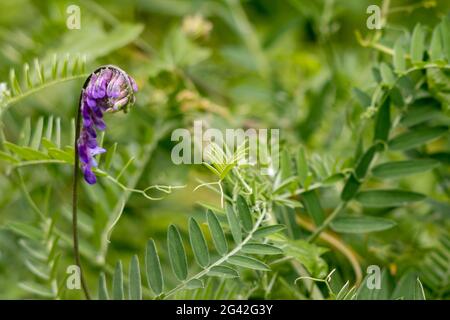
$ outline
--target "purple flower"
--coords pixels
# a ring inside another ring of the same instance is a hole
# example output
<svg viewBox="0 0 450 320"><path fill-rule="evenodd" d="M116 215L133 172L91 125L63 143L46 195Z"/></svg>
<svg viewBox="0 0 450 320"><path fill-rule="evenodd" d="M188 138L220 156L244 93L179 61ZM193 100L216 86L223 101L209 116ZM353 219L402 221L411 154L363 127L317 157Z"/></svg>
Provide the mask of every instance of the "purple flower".
<svg viewBox="0 0 450 320"><path fill-rule="evenodd" d="M134 94L138 89L134 80L122 70L113 66L107 66L92 74L87 84L82 92L81 109L82 125L80 135L77 141L77 145L80 163L82 172L87 183L92 184L96 184L96 177L92 170L97 164L94 158L97 155L107 151L97 145L97 130L104 131L106 127L103 117L105 112L116 112L122 110L126 113L130 107L134 104L135 100Z"/></svg>

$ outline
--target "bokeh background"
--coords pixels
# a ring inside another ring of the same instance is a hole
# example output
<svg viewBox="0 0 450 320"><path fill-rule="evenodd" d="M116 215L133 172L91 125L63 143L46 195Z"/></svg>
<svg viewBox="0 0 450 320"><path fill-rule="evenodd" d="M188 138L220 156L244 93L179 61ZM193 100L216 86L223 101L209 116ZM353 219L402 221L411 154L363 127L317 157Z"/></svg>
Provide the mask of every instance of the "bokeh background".
<svg viewBox="0 0 450 320"><path fill-rule="evenodd" d="M44 128L50 116L60 121L60 145L72 145L72 123L84 74L103 64L117 64L135 78L139 87L136 104L130 114L110 117L104 145L110 148L117 142L117 152L110 169L118 173L130 158L135 158L122 177L123 184L142 189L152 184L186 185L185 189L175 190L160 201L151 201L139 195L128 193L104 178L95 186L82 185L80 196L82 248L90 287L95 288L100 270L110 274L116 261L121 259L126 267L133 253L142 254L148 237L153 237L162 248L165 244L166 227L175 222L185 233L189 216L201 216L205 209L199 203L219 206L219 195L205 188L192 192L199 181L210 181L214 178L200 165L174 165L170 159L171 148L170 133L173 128L190 128L193 120L202 120L215 128L281 128L282 145L290 149L303 145L310 157L330 171L336 170L353 151L359 134L357 128L364 111L351 90L356 87L369 92L374 86L371 68L384 57L382 52L363 46L357 35L372 37L377 31L366 28L367 7L372 4L382 5L382 1L220 0L54 1L2 0L0 4L0 82L9 83L10 68L14 68L19 81L23 83L23 64L28 63L32 69L37 58L47 73L56 56L60 72L67 58L68 74L76 61L86 61L85 70L77 70L71 79L55 83L26 96L1 110L2 139L16 143L24 140L43 118ZM0 160L0 299L52 297L51 289L63 285L66 266L72 263L70 232L71 166L53 164L30 166L12 169ZM430 212L429 205L388 213L398 218L399 226L395 231L369 236L350 236L346 239L360 258L363 266L375 264L387 269L395 277L412 268L420 270L420 263L440 236L448 234L449 196L435 190L439 180L432 172L402 180L403 186L431 195L437 207ZM393 1L388 2L387 24L382 31L382 42L388 47L419 22L431 30L450 9L449 1ZM58 240L55 250L60 258L51 280L39 278L39 270L30 271L31 253L24 248L23 235L41 229L43 221L38 212L43 212L53 223ZM233 297L298 298L297 287L284 278L269 292L248 289L260 285L248 278ZM328 270L336 268L338 273L337 287L355 279L352 270L340 255L331 250L322 255ZM440 274L439 282L425 281L429 298L449 297L449 260L443 260L447 273ZM111 243L105 243L106 226L113 213L121 208L123 202L126 207L111 236ZM81 15L80 29L69 29L66 24L70 15L66 10L71 5L79 6ZM336 192L321 193L324 210L330 210L335 206ZM82 298L80 293L64 290L58 292L58 298ZM167 254L162 251L162 263L168 269ZM33 230L23 230L24 225L33 226Z"/></svg>

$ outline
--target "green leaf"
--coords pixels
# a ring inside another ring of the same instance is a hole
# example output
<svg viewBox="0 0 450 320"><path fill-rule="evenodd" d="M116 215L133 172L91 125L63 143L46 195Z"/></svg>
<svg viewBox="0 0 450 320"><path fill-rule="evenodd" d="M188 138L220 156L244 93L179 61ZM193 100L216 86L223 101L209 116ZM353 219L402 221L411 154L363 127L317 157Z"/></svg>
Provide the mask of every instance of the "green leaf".
<svg viewBox="0 0 450 320"><path fill-rule="evenodd" d="M43 131L44 119L43 117L40 117L35 128L33 136L31 140L30 147L33 149L38 150L40 145L41 140Z"/></svg>
<svg viewBox="0 0 450 320"><path fill-rule="evenodd" d="M347 180L341 193L341 199L344 201L348 201L354 197L359 188L361 183L355 178L354 174L350 174L350 175Z"/></svg>
<svg viewBox="0 0 450 320"><path fill-rule="evenodd" d="M328 177L323 180L322 183L323 186L333 185L345 179L345 175L342 173L335 173Z"/></svg>
<svg viewBox="0 0 450 320"><path fill-rule="evenodd" d="M58 149L56 144L50 140L46 138L42 138L41 143L43 147L47 149L47 150L51 148Z"/></svg>
<svg viewBox="0 0 450 320"><path fill-rule="evenodd" d="M419 63L423 61L423 54L425 46L425 32L421 25L417 24L414 29L413 32L411 40L410 52L411 60L414 64Z"/></svg>
<svg viewBox="0 0 450 320"><path fill-rule="evenodd" d="M403 275L396 287L391 297L391 299L395 300L399 299L404 300L425 300L425 297L422 285L415 272L408 272Z"/></svg>
<svg viewBox="0 0 450 320"><path fill-rule="evenodd" d="M424 172L432 169L439 166L439 162L435 160L427 159L422 160L411 160L390 162L381 164L377 166L372 169L372 174L377 177L382 178L395 178L409 175Z"/></svg>
<svg viewBox="0 0 450 320"><path fill-rule="evenodd" d="M7 228L19 235L22 236L29 238L33 240L39 241L43 239L43 232L39 229L29 224L18 222L10 222L6 224Z"/></svg>
<svg viewBox="0 0 450 320"><path fill-rule="evenodd" d="M123 276L123 271L122 262L118 260L115 267L115 271L113 277L113 289L112 296L113 300L124 300Z"/></svg>
<svg viewBox="0 0 450 320"><path fill-rule="evenodd" d="M37 283L25 283L21 282L18 286L29 293L48 299L54 299L55 297L54 293L48 288L41 285Z"/></svg>
<svg viewBox="0 0 450 320"><path fill-rule="evenodd" d="M275 246L267 244L255 243L248 243L243 246L241 251L244 253L250 254L271 255L282 254L283 252L281 249Z"/></svg>
<svg viewBox="0 0 450 320"><path fill-rule="evenodd" d="M398 39L395 44L394 47L394 51L393 64L396 72L398 73L402 73L406 70L405 51L403 48L401 39Z"/></svg>
<svg viewBox="0 0 450 320"><path fill-rule="evenodd" d="M341 217L337 217L334 221L331 222L331 227L334 231L342 233L365 233L385 230L393 227L396 225L395 221L383 218L364 216L357 217L345 216Z"/></svg>
<svg viewBox="0 0 450 320"><path fill-rule="evenodd" d="M423 286L419 278L417 278L416 281L416 285L414 295L414 300L426 300L426 298Z"/></svg>
<svg viewBox="0 0 450 320"><path fill-rule="evenodd" d="M357 292L357 300L388 300L391 293L389 273L387 270L383 270L381 274L381 278L379 284L379 288L376 287L378 275L375 273L369 273L363 280Z"/></svg>
<svg viewBox="0 0 450 320"><path fill-rule="evenodd" d="M226 208L226 213L229 226L231 233L236 244L239 244L242 240L242 236L241 227L238 219L234 212L233 208L231 204L227 203Z"/></svg>
<svg viewBox="0 0 450 320"><path fill-rule="evenodd" d="M286 229L285 225L277 224L275 225L264 226L257 229L253 234L253 238L255 239L260 238L264 238L268 236Z"/></svg>
<svg viewBox="0 0 450 320"><path fill-rule="evenodd" d="M169 256L170 261L172 269L177 278L181 281L185 280L187 277L187 260L185 251L180 234L177 227L174 225L170 225L168 231L167 239Z"/></svg>
<svg viewBox="0 0 450 320"><path fill-rule="evenodd" d="M429 120L434 119L441 117L442 113L440 109L440 104L437 100L433 99L420 99L413 102L415 103L408 107L408 112L403 116L400 123L404 126L410 127Z"/></svg>
<svg viewBox="0 0 450 320"><path fill-rule="evenodd" d="M24 72L25 82L27 89L29 89L33 87L33 85L30 74L30 68L28 63L25 63L24 66Z"/></svg>
<svg viewBox="0 0 450 320"><path fill-rule="evenodd" d="M389 145L389 149L399 151L403 150L407 150L421 145L431 141L438 138L442 135L449 131L447 127L432 127L430 128L423 128L414 130L401 134L390 140Z"/></svg>
<svg viewBox="0 0 450 320"><path fill-rule="evenodd" d="M105 159L103 166L105 170L109 170L112 162L112 160L116 152L117 148L117 143L113 143L115 144L108 150L106 154Z"/></svg>
<svg viewBox="0 0 450 320"><path fill-rule="evenodd" d="M13 95L17 95L21 93L22 91L16 76L15 71L14 69L10 69L10 75L9 73L10 82L10 86L12 90Z"/></svg>
<svg viewBox="0 0 450 320"><path fill-rule="evenodd" d="M352 89L352 92L359 102L361 106L365 108L370 106L371 104L371 99L369 95L363 91L355 87L355 88Z"/></svg>
<svg viewBox="0 0 450 320"><path fill-rule="evenodd" d="M297 175L302 186L303 186L307 178L308 174L308 163L307 163L305 151L303 147L301 147L297 155Z"/></svg>
<svg viewBox="0 0 450 320"><path fill-rule="evenodd" d="M443 46L443 48L448 64L450 61L450 18L447 16L442 19L442 20L440 24L441 38Z"/></svg>
<svg viewBox="0 0 450 320"><path fill-rule="evenodd" d="M19 146L15 144L5 141L3 143L5 147L16 154L21 158L25 160L45 160L50 158L47 155L40 151L30 148L32 147Z"/></svg>
<svg viewBox="0 0 450 320"><path fill-rule="evenodd" d="M105 275L103 272L100 275L99 279L98 288L98 299L101 300L109 300L108 289L107 291Z"/></svg>
<svg viewBox="0 0 450 320"><path fill-rule="evenodd" d="M204 288L204 284L201 280L197 279L192 279L186 283L186 289L191 290L199 289L200 288Z"/></svg>
<svg viewBox="0 0 450 320"><path fill-rule="evenodd" d="M28 118L26 118L23 125L21 129L19 138L18 145L22 145L25 146L29 145L30 141L31 129L31 120L28 116Z"/></svg>
<svg viewBox="0 0 450 320"><path fill-rule="evenodd" d="M243 196L239 195L236 202L237 211L242 223L244 229L248 232L252 230L253 226L253 222L251 213L247 203Z"/></svg>
<svg viewBox="0 0 450 320"><path fill-rule="evenodd" d="M54 159L59 160L72 164L74 163L74 155L67 152L60 149L54 148L48 148L48 154Z"/></svg>
<svg viewBox="0 0 450 320"><path fill-rule="evenodd" d="M377 145L374 145L368 149L363 155L360 160L359 160L355 170L355 175L360 179L364 178L369 167L376 153L377 149Z"/></svg>
<svg viewBox="0 0 450 320"><path fill-rule="evenodd" d="M432 61L438 61L442 60L443 56L443 48L441 38L441 30L439 26L439 25L434 28L432 35L429 52L431 60Z"/></svg>
<svg viewBox="0 0 450 320"><path fill-rule="evenodd" d="M360 202L363 206L368 207L381 207L398 206L402 206L412 202L420 201L425 199L425 195L418 193L400 190L392 189L388 190L380 189L378 190L372 190L359 192L356 196L356 200Z"/></svg>
<svg viewBox="0 0 450 320"><path fill-rule="evenodd" d="M199 265L204 268L209 265L210 259L206 241L200 228L200 227L195 219L191 217L189 220L189 234L191 246L196 260Z"/></svg>
<svg viewBox="0 0 450 320"><path fill-rule="evenodd" d="M226 239L222 228L216 215L210 210L208 210L207 213L207 220L211 235L213 241L218 253L222 255L226 254L228 250L228 247Z"/></svg>
<svg viewBox="0 0 450 320"><path fill-rule="evenodd" d="M287 245L283 249L286 256L291 256L299 262L303 264L312 277L323 278L327 275L328 271L328 266L324 259L320 256L328 251L327 249L308 242L304 240L298 240L292 241L292 240L287 242Z"/></svg>
<svg viewBox="0 0 450 320"><path fill-rule="evenodd" d="M286 149L283 149L280 155L280 176L281 180L284 180L292 176L292 166L291 159L290 155Z"/></svg>
<svg viewBox="0 0 450 320"><path fill-rule="evenodd" d="M384 100L378 111L374 129L374 137L373 141L375 142L380 141L384 141L383 142L388 140L391 122L390 117L390 98L388 95Z"/></svg>
<svg viewBox="0 0 450 320"><path fill-rule="evenodd" d="M14 164L16 164L20 162L19 160L15 158L11 155L5 152L1 151L0 152L0 160L1 160Z"/></svg>
<svg viewBox="0 0 450 320"><path fill-rule="evenodd" d="M39 263L33 261L35 260L27 259L25 259L25 263L24 263L28 270L34 275L41 280L45 281L49 281L50 279L49 270L47 266L43 266Z"/></svg>
<svg viewBox="0 0 450 320"><path fill-rule="evenodd" d="M242 267L256 270L265 271L270 271L270 268L264 263L258 260L251 257L240 255L235 255L230 257L227 261L231 264Z"/></svg>
<svg viewBox="0 0 450 320"><path fill-rule="evenodd" d="M309 190L311 191L304 192L302 195L303 204L304 204L306 212L310 215L316 225L321 225L325 218L325 214L321 205L320 200L315 190Z"/></svg>
<svg viewBox="0 0 450 320"><path fill-rule="evenodd" d="M208 273L208 276L213 276L223 278L235 278L239 277L239 273L235 270L229 267L225 266L213 266Z"/></svg>
<svg viewBox="0 0 450 320"><path fill-rule="evenodd" d="M383 83L389 87L395 84L396 78L390 66L383 62L382 62L380 66L380 71Z"/></svg>
<svg viewBox="0 0 450 320"><path fill-rule="evenodd" d="M150 239L147 243L146 252L146 256L145 260L146 268L147 279L149 287L151 288L156 295L160 295L163 291L164 282L163 281L163 276L160 262L155 243L153 239Z"/></svg>
<svg viewBox="0 0 450 320"><path fill-rule="evenodd" d="M133 256L130 263L129 276L129 296L131 300L142 300L141 275L140 277L140 273L139 262L137 255L133 255Z"/></svg>

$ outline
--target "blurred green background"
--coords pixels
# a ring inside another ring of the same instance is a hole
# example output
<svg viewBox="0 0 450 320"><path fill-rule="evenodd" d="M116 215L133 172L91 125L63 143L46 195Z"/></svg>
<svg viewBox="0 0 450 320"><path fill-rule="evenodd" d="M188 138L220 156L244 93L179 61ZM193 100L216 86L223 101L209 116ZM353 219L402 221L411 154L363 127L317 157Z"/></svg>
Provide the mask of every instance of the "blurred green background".
<svg viewBox="0 0 450 320"><path fill-rule="evenodd" d="M0 4L0 82L8 82L10 69L14 68L19 79L23 79L22 72L25 62L32 67L37 57L46 71L56 55L61 67L67 54L69 67L76 57L86 57L86 73L103 64L117 64L135 78L139 87L136 104L130 114L110 117L104 143L109 149L116 141L119 147L111 169L119 171L132 156L135 160L123 176L124 184L141 188L154 184L187 185L185 189L175 190L161 201L150 201L138 195L128 194L105 179L95 186L82 185L80 200L82 249L88 254L83 258L91 287L95 288L99 271L110 268L121 258L126 266L134 253L142 254L147 239L152 236L161 248L165 245L166 227L173 222L186 232L188 216L201 217L205 209L198 202L219 206L219 196L207 189L192 190L200 182L214 179L199 165L174 165L170 160L171 148L170 133L173 128L184 127L190 128L193 120L202 119L215 128L281 128L282 145L291 150L303 144L311 157L331 166L342 163L353 152L359 133L358 128L363 111L351 90L356 87L368 92L375 88L371 68L383 58L383 53L361 45L355 33L360 32L364 38L373 36L379 31L366 29L367 7L372 4L382 5L381 1L213 0L53 1L2 0ZM0 163L0 239L0 298L6 299L35 297L32 288L46 292L47 284L37 278L27 267L28 254L22 248L19 236L7 226L12 220L39 226L34 205L51 216L61 236L56 249L62 256L57 270L58 284L63 283L66 266L72 263L70 235L70 206L71 166L47 165L20 168L20 174ZM393 276L419 264L423 251L432 244L437 234L448 232L448 197L435 193L437 181L431 172L401 181L405 187L429 194L442 206L442 214L429 215L427 206L392 213L399 219L399 229L374 236L349 236L347 240L361 258L361 265L377 264L390 270ZM1 110L1 126L4 140L19 142L28 120L32 129L43 115L61 119L61 145L72 145L71 119L75 116L77 101L83 78L82 74L72 79L51 85ZM391 48L398 37L408 32L419 22L431 30L450 9L450 1L394 1L389 1L388 23L382 31L382 44ZM332 250L324 255L330 270L338 268L342 284L354 277L351 268ZM108 251L104 246L105 224L125 200L126 204L122 217L112 233ZM66 25L69 5L79 5L81 16L80 29L69 30ZM297 298L294 290L280 284L266 298ZM321 194L324 209L328 212L336 204L336 191ZM432 298L448 297L448 286L439 292L427 287ZM81 294L65 290L59 298L80 298ZM249 279L237 297L246 297ZM168 268L166 252L162 251L162 263ZM41 283L42 287L29 288L33 282Z"/></svg>

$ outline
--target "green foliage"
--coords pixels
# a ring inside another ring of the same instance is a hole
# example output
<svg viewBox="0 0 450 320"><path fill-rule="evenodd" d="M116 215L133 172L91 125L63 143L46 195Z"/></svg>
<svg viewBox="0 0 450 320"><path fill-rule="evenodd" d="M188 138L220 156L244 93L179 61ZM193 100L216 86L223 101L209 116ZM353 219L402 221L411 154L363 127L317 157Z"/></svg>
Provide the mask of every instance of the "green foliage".
<svg viewBox="0 0 450 320"><path fill-rule="evenodd" d="M55 54L51 63L45 66L37 59L34 60L34 67L32 70L27 62L23 67L23 78L18 79L18 74L15 69L11 69L9 73L9 84L11 89L8 93L2 97L0 107L0 117L7 107L34 93L47 87L53 86L63 82L87 77L86 70L86 57L77 56L73 57L68 54L63 58L62 58Z"/></svg>
<svg viewBox="0 0 450 320"><path fill-rule="evenodd" d="M165 291L163 287L164 279L159 257L153 240L148 241L146 252L146 273L149 286L157 298L164 298L169 297L181 290L189 290L204 288L204 277L236 278L240 276L236 267L258 271L270 271L270 267L263 262L249 255L278 255L284 253L279 247L265 243L255 243L254 234L259 231L261 236L260 226L264 217L264 213L259 213L259 218L250 231L242 230L245 223L243 219L235 221L237 228L246 235L245 239L237 242L235 247L214 261L210 261L207 245L199 225L192 217L189 222L189 238L195 259L201 270L188 278L188 264L186 256L186 252L181 235L177 227L173 225L169 226L167 234L168 251L173 273L180 283L172 289ZM137 256L132 257L129 272L129 298L134 300L142 298L142 287L139 268L139 261ZM122 265L119 261L113 279L113 296L117 299L123 299L123 274ZM223 235L224 231L218 220L217 215L208 209L208 221L214 221L210 232L217 230L219 234ZM101 274L99 280L99 297L107 298L108 294L104 292L104 275ZM245 206L250 215L249 209L243 198L240 207ZM221 235L218 244L226 240ZM223 249L224 245L220 244L219 248ZM120 293L115 294L116 290Z"/></svg>
<svg viewBox="0 0 450 320"><path fill-rule="evenodd" d="M0 86L0 298L26 298L80 299L80 290L67 290L68 267L73 264L70 208L75 128L74 117L83 79L98 66L116 63L138 81L136 105L126 117L104 115L108 129L97 138L108 153L97 156L97 185L81 184L78 207L81 255L88 286L99 300L119 299L449 299L450 295L449 272L450 246L449 204L450 21L447 2L406 2L400 6L391 1L385 9L381 30L366 30L366 0L357 5L324 1L140 1L124 4L81 1L81 30L69 30L66 25L66 2L4 1L0 4L0 66L3 76ZM176 142L171 135L175 128L186 128L191 134L194 120L202 120L203 129L280 129L279 157L266 157L264 163L244 162L250 148L249 136L234 147L211 142L201 165L174 164L171 158ZM382 268L381 289L371 290L369 265Z"/></svg>

